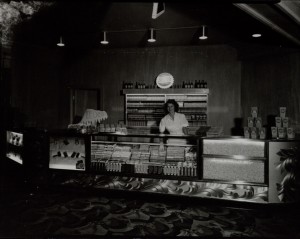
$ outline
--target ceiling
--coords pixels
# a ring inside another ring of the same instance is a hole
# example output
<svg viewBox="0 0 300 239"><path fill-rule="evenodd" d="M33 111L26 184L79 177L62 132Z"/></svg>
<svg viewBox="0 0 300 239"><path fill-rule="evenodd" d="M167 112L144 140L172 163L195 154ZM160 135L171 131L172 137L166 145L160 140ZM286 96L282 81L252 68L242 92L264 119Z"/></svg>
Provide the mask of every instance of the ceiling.
<svg viewBox="0 0 300 239"><path fill-rule="evenodd" d="M300 48L300 0L287 0L277 1L269 0L219 1L215 0L207 1L200 0L196 1L166 1L164 13L156 19L152 19L153 2L140 2L76 1L58 1L36 13L31 19L23 22L15 28L15 42L17 43L55 47L61 35L68 48L101 48L105 49L120 48L145 47L176 46L192 46L205 45L226 44L236 47L246 47L250 44L254 45L296 48ZM147 43L147 31L150 27L156 29L156 43ZM208 40L199 40L202 25L206 25L208 29ZM103 30L107 31L108 45L100 45L101 34ZM250 35L258 32L262 34L262 38L254 38Z"/></svg>

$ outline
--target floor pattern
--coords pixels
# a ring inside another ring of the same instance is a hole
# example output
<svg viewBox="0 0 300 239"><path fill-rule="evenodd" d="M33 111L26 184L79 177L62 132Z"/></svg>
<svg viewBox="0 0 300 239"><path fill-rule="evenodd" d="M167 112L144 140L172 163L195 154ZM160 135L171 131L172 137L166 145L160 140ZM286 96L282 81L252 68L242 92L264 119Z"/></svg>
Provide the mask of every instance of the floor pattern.
<svg viewBox="0 0 300 239"><path fill-rule="evenodd" d="M13 194L0 198L0 238L15 237L37 238L46 237L59 237L64 236L80 238L94 236L107 238L116 237L127 237L131 238L142 237L176 237L180 236L189 237L237 237L300 238L300 214L295 210L266 210L234 208L196 204L186 204L182 202L156 202L137 199L103 196L87 195L69 192L46 192L29 195L19 194Z"/></svg>

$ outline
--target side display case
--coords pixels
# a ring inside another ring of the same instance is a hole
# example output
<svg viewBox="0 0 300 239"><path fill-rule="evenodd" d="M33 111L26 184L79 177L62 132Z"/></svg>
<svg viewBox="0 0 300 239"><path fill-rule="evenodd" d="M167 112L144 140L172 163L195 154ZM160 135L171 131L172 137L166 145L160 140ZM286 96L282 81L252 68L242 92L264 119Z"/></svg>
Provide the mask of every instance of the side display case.
<svg viewBox="0 0 300 239"><path fill-rule="evenodd" d="M268 192L269 201L276 203L280 203L299 202L300 200L300 139L296 140L274 140L270 141L268 149L269 157L268 163L269 171L268 178L269 176L269 194Z"/></svg>
<svg viewBox="0 0 300 239"><path fill-rule="evenodd" d="M89 147L90 143L89 136L85 135L75 134L49 134L49 169L67 170L78 171L86 171L87 169L88 162L87 158L89 157Z"/></svg>
<svg viewBox="0 0 300 239"><path fill-rule="evenodd" d="M7 130L6 133L6 157L15 162L19 164L23 165L24 161L24 156L25 152L24 147L24 133L23 131L13 130Z"/></svg>

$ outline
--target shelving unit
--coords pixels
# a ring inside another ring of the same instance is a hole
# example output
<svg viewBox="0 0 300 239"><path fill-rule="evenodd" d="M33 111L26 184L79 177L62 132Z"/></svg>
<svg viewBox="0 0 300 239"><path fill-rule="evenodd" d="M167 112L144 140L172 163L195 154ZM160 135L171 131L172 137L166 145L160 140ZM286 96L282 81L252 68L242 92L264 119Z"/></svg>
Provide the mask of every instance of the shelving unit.
<svg viewBox="0 0 300 239"><path fill-rule="evenodd" d="M164 105L167 100L172 99L176 100L179 105L179 112L185 114L190 126L206 126L208 123L208 99L209 89L139 89L127 89L122 91L125 96L125 117L126 125L131 127L134 126L158 126L161 119L165 116Z"/></svg>

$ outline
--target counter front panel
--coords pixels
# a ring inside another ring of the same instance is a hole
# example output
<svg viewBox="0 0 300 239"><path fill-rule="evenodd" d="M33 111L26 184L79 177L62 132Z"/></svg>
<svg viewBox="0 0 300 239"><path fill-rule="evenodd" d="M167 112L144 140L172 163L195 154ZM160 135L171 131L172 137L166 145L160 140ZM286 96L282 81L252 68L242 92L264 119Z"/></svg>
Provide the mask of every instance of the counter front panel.
<svg viewBox="0 0 300 239"><path fill-rule="evenodd" d="M265 183L265 162L262 160L256 160L241 158L235 158L213 157L203 157L203 179L217 180L232 181L238 181L252 183Z"/></svg>
<svg viewBox="0 0 300 239"><path fill-rule="evenodd" d="M263 141L254 140L250 140L242 138L218 138L214 139L204 139L203 150L203 154L214 155L226 155L228 156L239 155L251 157L259 157L264 158L266 153L265 146L265 142Z"/></svg>
<svg viewBox="0 0 300 239"><path fill-rule="evenodd" d="M299 164L299 141L254 140L232 137L224 138L204 138L188 135L176 136L161 134L126 134L110 133L82 134L69 131L57 133L47 132L47 141L45 153L48 155L47 170L50 169L48 184L69 185L88 188L121 190L178 195L183 195L191 197L200 197L224 199L250 202L281 203L300 201ZM21 135L16 132L7 132L7 144L14 148L22 145L22 137L20 137L21 143L16 143L16 137ZM181 139L181 144L171 144L169 139ZM26 136L23 140L26 143Z"/></svg>

